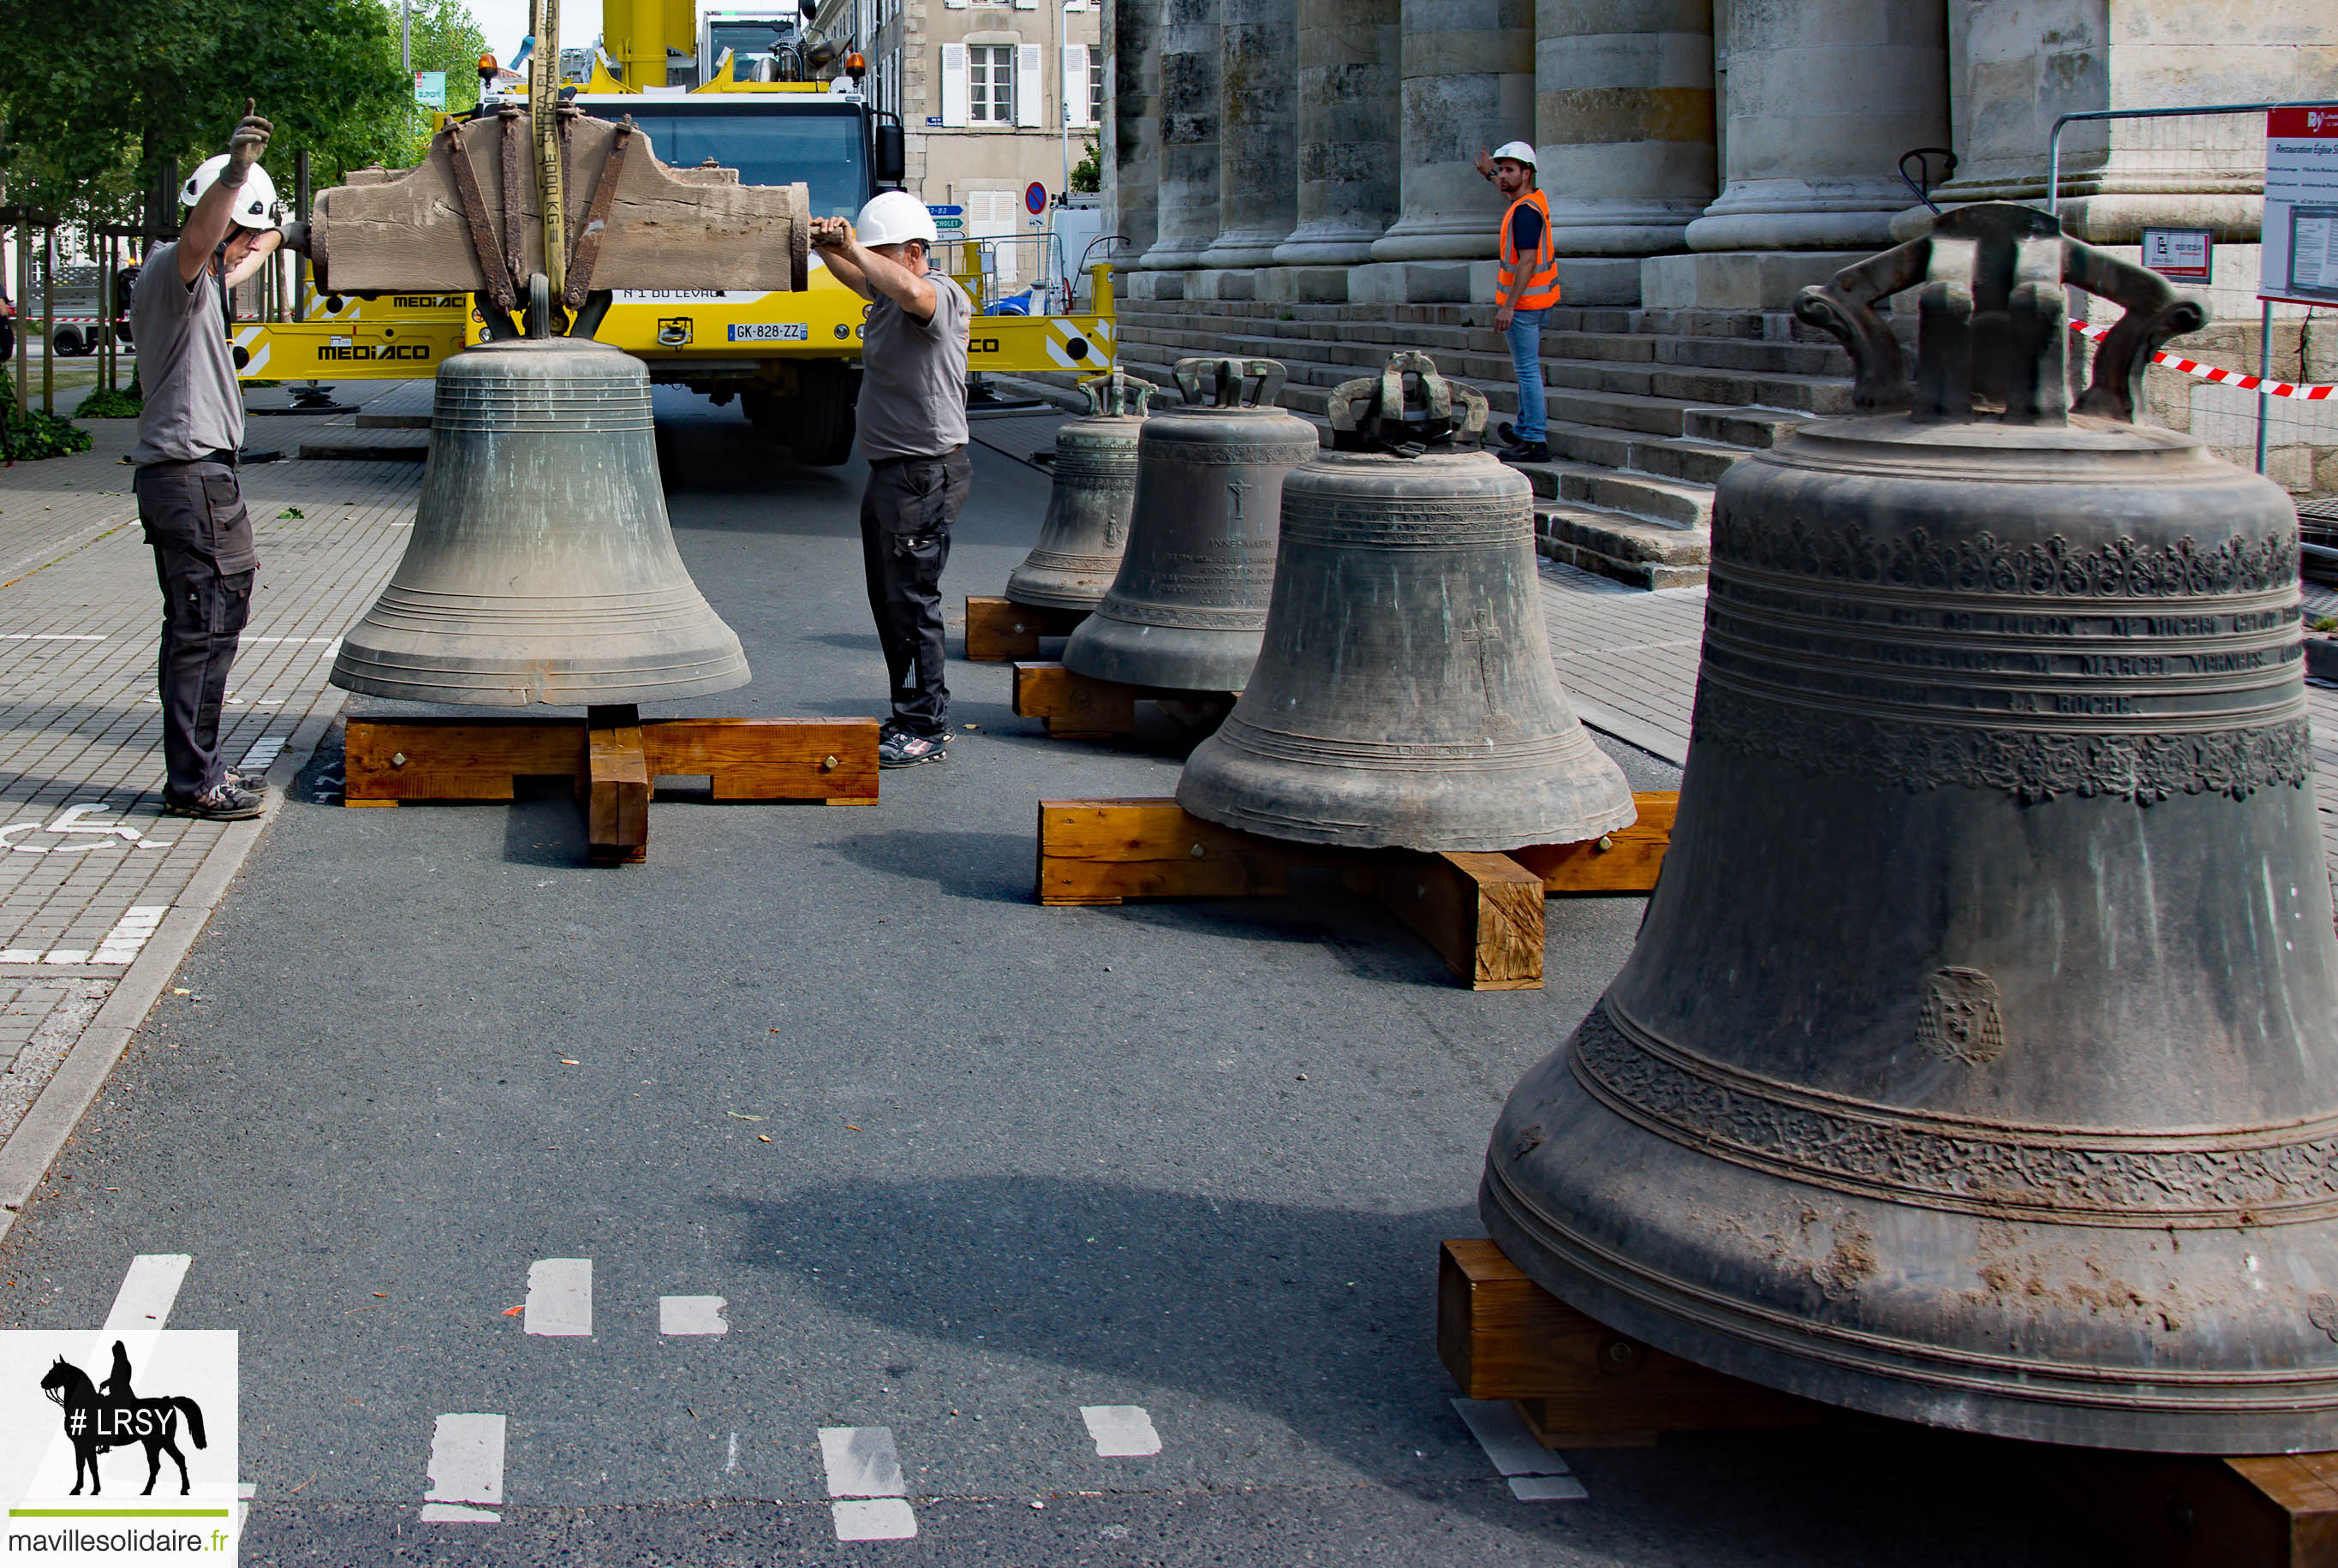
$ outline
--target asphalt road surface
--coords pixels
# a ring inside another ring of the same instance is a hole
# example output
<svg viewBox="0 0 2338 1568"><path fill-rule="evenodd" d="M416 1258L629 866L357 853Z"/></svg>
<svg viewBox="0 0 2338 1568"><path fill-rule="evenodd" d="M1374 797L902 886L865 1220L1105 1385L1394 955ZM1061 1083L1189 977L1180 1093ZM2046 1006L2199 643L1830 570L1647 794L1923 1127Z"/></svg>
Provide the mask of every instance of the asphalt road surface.
<svg viewBox="0 0 2338 1568"><path fill-rule="evenodd" d="M2020 1449L1860 1422L1552 1455L1515 1488L1457 1409L1432 1342L1438 1242L1472 1234L1482 1142L1511 1083L1570 1031L1628 950L1640 900L1553 901L1545 990L1471 995L1393 918L1322 880L1287 900L1045 910L1031 901L1035 800L1172 792L1181 738L1166 721L1116 747L1049 741L1009 712L1007 669L956 663L952 760L887 776L875 808L654 803L646 865L592 870L570 800L354 811L329 804L339 750L321 752L0 1257L0 1320L29 1328L97 1325L143 1254L186 1255L169 1326L241 1330L241 1473L256 1488L248 1563L1180 1564L2083 1564L2111 1560L2060 1514ZM683 557L750 652L754 684L691 710L760 716L879 714L884 680L859 575L858 468L800 470L761 450L736 411L661 393L674 424L669 498ZM948 593L996 593L1034 537L1046 477L980 447ZM1674 783L1663 763L1612 746L1640 788Z"/></svg>

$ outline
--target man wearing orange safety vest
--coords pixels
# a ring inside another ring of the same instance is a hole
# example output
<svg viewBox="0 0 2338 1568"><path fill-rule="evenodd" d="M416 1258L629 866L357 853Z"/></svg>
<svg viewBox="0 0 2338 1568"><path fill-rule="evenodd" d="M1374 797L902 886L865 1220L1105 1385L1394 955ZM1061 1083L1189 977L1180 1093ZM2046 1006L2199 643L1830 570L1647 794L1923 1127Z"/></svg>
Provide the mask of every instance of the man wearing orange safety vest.
<svg viewBox="0 0 2338 1568"><path fill-rule="evenodd" d="M1514 141L1488 154L1481 150L1476 166L1511 202L1501 221L1496 328L1506 336L1518 382L1518 412L1516 422L1498 425L1497 434L1508 445L1498 455L1507 462L1547 462L1545 396L1540 358L1540 335L1545 311L1559 303L1560 289L1547 205L1537 184L1535 148L1522 141Z"/></svg>

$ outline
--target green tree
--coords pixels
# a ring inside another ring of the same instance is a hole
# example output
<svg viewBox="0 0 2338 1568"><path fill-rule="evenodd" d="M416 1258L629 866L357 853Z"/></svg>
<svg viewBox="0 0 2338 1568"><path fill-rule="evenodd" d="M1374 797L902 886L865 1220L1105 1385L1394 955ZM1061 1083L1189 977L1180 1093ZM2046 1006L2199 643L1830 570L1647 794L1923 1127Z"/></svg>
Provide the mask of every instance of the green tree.
<svg viewBox="0 0 2338 1568"><path fill-rule="evenodd" d="M1090 139L1086 142L1086 149L1083 160L1072 169L1069 178L1071 190L1076 192L1099 192L1101 177L1099 147L1096 141Z"/></svg>
<svg viewBox="0 0 2338 1568"><path fill-rule="evenodd" d="M446 113L456 116L476 108L480 95L476 62L488 47L481 29L461 0L418 0L411 14L410 54L415 72L439 71L446 73ZM407 150L400 162L412 165L427 154L429 132L429 110L418 108L415 112L413 135L400 140ZM391 10L393 36L397 26L396 6Z"/></svg>
<svg viewBox="0 0 2338 1568"><path fill-rule="evenodd" d="M294 154L309 151L319 184L336 182L349 168L393 160L407 150L411 90L399 73L397 12L378 0L74 0L54 4L0 4L0 55L12 64L0 82L0 113L15 147L6 171L10 198L79 219L126 217L165 163L175 161L182 175L221 147L249 97L277 127L266 166L288 194ZM458 3L433 0L428 15L449 47L470 20ZM459 63L475 101L476 81L467 57Z"/></svg>

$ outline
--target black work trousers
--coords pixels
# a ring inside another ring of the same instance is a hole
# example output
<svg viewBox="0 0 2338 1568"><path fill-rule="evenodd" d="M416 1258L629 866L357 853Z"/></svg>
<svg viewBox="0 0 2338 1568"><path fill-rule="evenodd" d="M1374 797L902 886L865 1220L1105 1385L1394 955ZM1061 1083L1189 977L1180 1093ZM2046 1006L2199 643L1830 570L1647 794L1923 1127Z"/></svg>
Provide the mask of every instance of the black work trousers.
<svg viewBox="0 0 2338 1568"><path fill-rule="evenodd" d="M257 565L251 530L234 468L221 462L157 463L140 468L135 483L142 524L153 553L164 605L158 673L168 797L190 801L223 782L226 769L219 750L220 718L231 670L248 619Z"/></svg>
<svg viewBox="0 0 2338 1568"><path fill-rule="evenodd" d="M895 726L928 739L940 738L948 729L948 691L944 679L946 652L940 583L949 552L951 528L970 488L971 462L962 446L941 456L884 460L872 464L860 514L868 593L890 682Z"/></svg>

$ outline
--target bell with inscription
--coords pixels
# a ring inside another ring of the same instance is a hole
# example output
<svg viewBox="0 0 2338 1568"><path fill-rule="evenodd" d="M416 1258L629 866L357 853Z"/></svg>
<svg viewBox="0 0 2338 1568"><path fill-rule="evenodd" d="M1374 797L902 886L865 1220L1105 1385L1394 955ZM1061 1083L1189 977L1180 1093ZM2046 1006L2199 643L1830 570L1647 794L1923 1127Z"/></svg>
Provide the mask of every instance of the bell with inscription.
<svg viewBox="0 0 2338 1568"><path fill-rule="evenodd" d="M2035 209L1991 202L1952 211L1923 236L1803 291L1796 314L1840 336L1857 361L1857 414L1814 423L1731 470L1720 485L1694 734L1669 852L1630 959L1571 1039L1517 1086L1490 1141L1480 1208L1494 1239L1530 1276L1600 1323L1712 1367L1811 1398L1948 1427L2080 1446L2232 1454L2338 1448L2338 944L2315 806L2301 660L2296 520L2286 495L2178 434L2129 422L2150 353L2205 315L2154 275L2066 237ZM2124 306L2073 414L2064 361L2066 284ZM1918 289L1919 359L1911 387L1878 300Z"/></svg>
<svg viewBox="0 0 2338 1568"><path fill-rule="evenodd" d="M345 636L330 678L339 687L375 695L434 703L624 705L698 696L744 685L751 676L738 639L699 593L676 551L659 482L646 371L640 359L584 338L533 338L485 342L451 358L437 371L426 475L408 549L381 598Z"/></svg>
<svg viewBox="0 0 2338 1568"><path fill-rule="evenodd" d="M1284 475L1320 449L1314 426L1272 405L1286 371L1274 360L1188 358L1173 368L1185 405L1153 415L1140 430L1135 492L1127 543L1110 590L1067 641L1062 662L1075 674L1147 688L1208 692L1242 691L1261 647L1275 561L1277 522Z"/></svg>
<svg viewBox="0 0 2338 1568"><path fill-rule="evenodd" d="M1127 541L1138 464L1138 439L1154 387L1120 369L1082 381L1091 411L1057 426L1050 499L1035 547L1008 578L1005 597L1019 605L1091 612L1113 583Z"/></svg>
<svg viewBox="0 0 2338 1568"><path fill-rule="evenodd" d="M1629 784L1571 711L1557 674L1543 616L1528 481L1478 447L1488 407L1478 392L1446 382L1425 354L1392 355L1381 375L1342 383L1330 398L1334 448L1292 472L1282 484L1279 544L1262 652L1233 713L1186 760L1177 799L1193 815L1275 838L1357 848L1488 851L1596 839L1635 820Z"/></svg>

